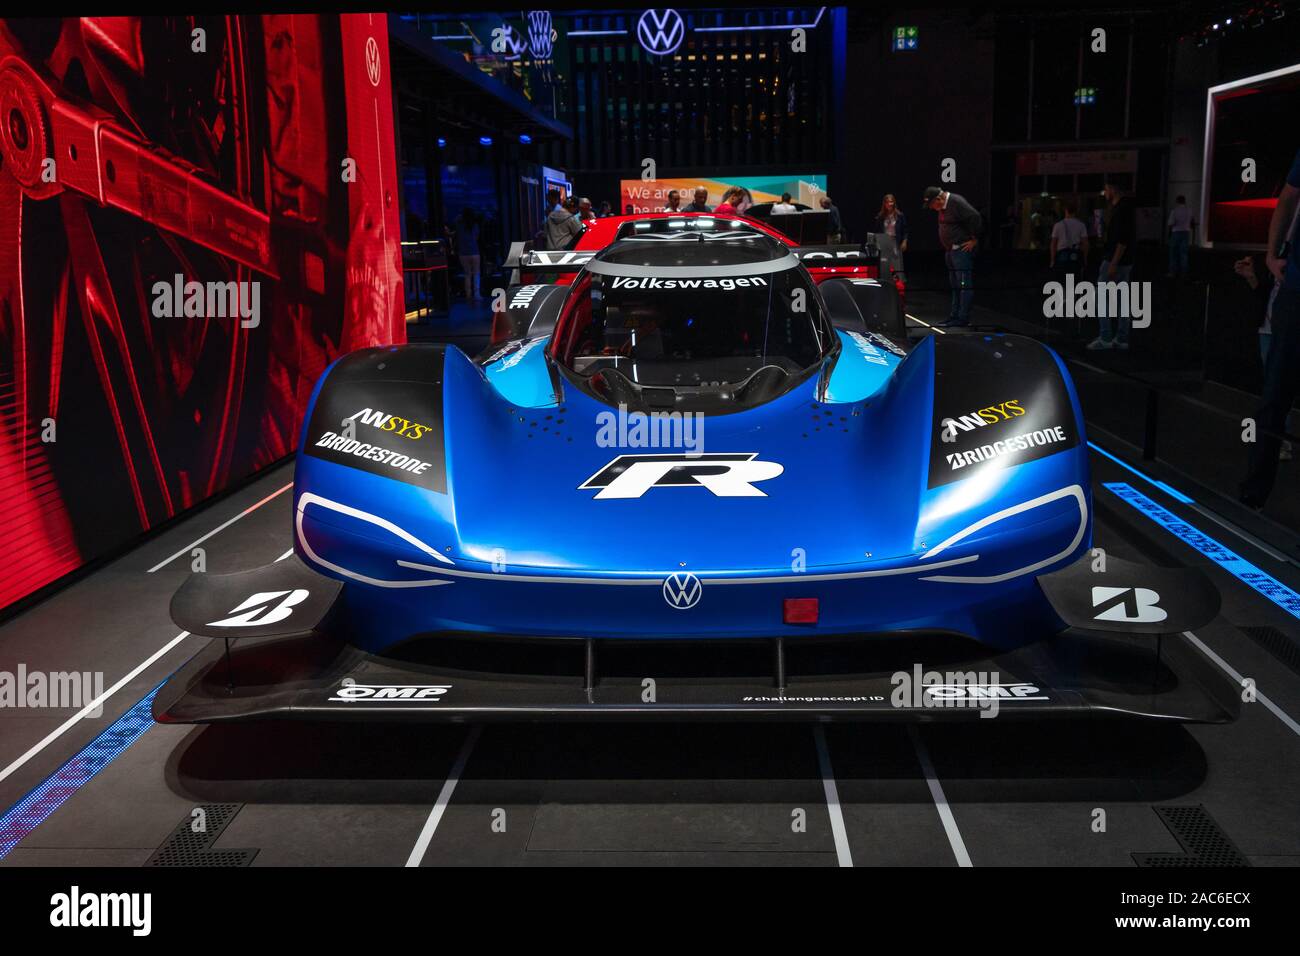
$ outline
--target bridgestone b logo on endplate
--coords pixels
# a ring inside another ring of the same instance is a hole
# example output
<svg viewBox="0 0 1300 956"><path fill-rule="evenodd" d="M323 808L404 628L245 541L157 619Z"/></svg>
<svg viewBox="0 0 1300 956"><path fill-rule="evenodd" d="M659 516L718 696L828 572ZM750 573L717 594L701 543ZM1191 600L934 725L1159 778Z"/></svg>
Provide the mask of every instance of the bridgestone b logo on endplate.
<svg viewBox="0 0 1300 956"><path fill-rule="evenodd" d="M309 591L305 589L291 589L255 593L228 612L232 616L208 623L208 627L256 627L279 622L289 617L295 608L309 597Z"/></svg>

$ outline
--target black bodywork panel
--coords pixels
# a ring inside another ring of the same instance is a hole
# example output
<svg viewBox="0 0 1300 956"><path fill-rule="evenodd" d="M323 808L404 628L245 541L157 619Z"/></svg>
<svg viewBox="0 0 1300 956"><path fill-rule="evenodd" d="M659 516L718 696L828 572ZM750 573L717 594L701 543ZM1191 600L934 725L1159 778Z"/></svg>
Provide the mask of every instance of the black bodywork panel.
<svg viewBox="0 0 1300 956"><path fill-rule="evenodd" d="M372 348L350 353L333 367L320 390L307 431L302 453L307 455L445 494L447 486L443 420L443 381L445 353L444 345L405 345L398 347Z"/></svg>
<svg viewBox="0 0 1300 956"><path fill-rule="evenodd" d="M1082 435L1063 377L1052 354L1043 345L1029 338L1009 335L983 336L969 335L935 337L934 400L928 487L932 488L977 475L981 469L1021 464L1076 447ZM1023 443L1026 447L1000 453L998 443Z"/></svg>
<svg viewBox="0 0 1300 956"><path fill-rule="evenodd" d="M908 342L906 320L897 288L891 281L837 277L822 282L817 286L830 320L834 328L861 333L875 333L885 336L903 348Z"/></svg>

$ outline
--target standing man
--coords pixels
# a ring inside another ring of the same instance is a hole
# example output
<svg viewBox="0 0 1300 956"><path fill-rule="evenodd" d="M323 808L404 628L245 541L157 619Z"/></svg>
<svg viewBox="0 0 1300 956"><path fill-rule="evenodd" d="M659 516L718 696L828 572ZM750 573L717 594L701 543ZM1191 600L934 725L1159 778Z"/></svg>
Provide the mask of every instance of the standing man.
<svg viewBox="0 0 1300 956"><path fill-rule="evenodd" d="M552 189L547 192L547 201L551 209L545 224L546 245L548 249L555 250L566 249L582 230L581 224L560 201L560 190Z"/></svg>
<svg viewBox="0 0 1300 956"><path fill-rule="evenodd" d="M708 213L712 211L711 207L707 206L708 192L705 187L696 187L693 194L693 201L685 207L685 211L689 212L704 213Z"/></svg>
<svg viewBox="0 0 1300 956"><path fill-rule="evenodd" d="M780 202L773 205L772 210L772 214L794 214L798 211L793 204L791 195L787 192L782 194Z"/></svg>
<svg viewBox="0 0 1300 956"><path fill-rule="evenodd" d="M833 203L829 196L823 195L820 200L820 205L823 210L829 212L828 242L833 244L844 242L842 224L839 210Z"/></svg>
<svg viewBox="0 0 1300 956"><path fill-rule="evenodd" d="M949 276L951 292L950 316L943 325L953 327L968 327L970 323L969 313L973 297L973 270L974 254L983 223L981 215L969 202L959 195L945 191L939 187L932 186L925 189L923 205L939 214L938 229L940 243L944 250Z"/></svg>
<svg viewBox="0 0 1300 956"><path fill-rule="evenodd" d="M1169 231L1168 277L1173 278L1180 275L1186 275L1188 271L1188 255L1191 242L1193 222L1191 209L1186 205L1186 196L1180 195L1176 197L1174 208L1170 212L1167 224Z"/></svg>
<svg viewBox="0 0 1300 956"><path fill-rule="evenodd" d="M667 199L667 203L662 212L671 213L677 213L683 211L681 207L681 196L678 190L674 189L669 191Z"/></svg>
<svg viewBox="0 0 1300 956"><path fill-rule="evenodd" d="M581 197L578 202L578 219L583 223L597 218L591 200L586 197Z"/></svg>
<svg viewBox="0 0 1300 956"><path fill-rule="evenodd" d="M1256 440L1251 449L1248 473L1240 491L1240 500L1250 507L1263 508L1274 483L1281 440L1280 435L1285 429L1288 413L1300 389L1300 245L1297 241L1297 211L1300 207L1300 154L1298 150L1277 203L1269 225L1266 265L1280 286L1273 303L1271 318L1272 340L1267 356L1261 405L1256 416Z"/></svg>
<svg viewBox="0 0 1300 956"><path fill-rule="evenodd" d="M1120 187L1113 181L1108 181L1103 187L1103 195L1110 207L1110 214L1105 224L1102 259L1099 269L1098 283L1112 282L1127 283L1133 266L1136 225L1136 206L1132 197L1124 196ZM1131 316L1126 314L1111 318L1107 314L1108 296L1098 289L1097 304L1100 325L1099 336L1087 345L1088 350L1127 349L1131 324Z"/></svg>
<svg viewBox="0 0 1300 956"><path fill-rule="evenodd" d="M1049 266L1062 277L1066 274L1072 274L1078 279L1086 266L1088 247L1087 226L1076 216L1077 206L1072 199L1063 204L1064 217L1053 226L1051 234Z"/></svg>

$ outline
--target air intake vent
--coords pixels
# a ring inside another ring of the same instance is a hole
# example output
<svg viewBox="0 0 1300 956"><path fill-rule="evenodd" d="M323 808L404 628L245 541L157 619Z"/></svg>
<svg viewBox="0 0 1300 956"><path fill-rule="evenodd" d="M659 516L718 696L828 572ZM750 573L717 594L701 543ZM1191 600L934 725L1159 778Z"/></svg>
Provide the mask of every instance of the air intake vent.
<svg viewBox="0 0 1300 956"><path fill-rule="evenodd" d="M1247 867L1251 864L1202 806L1161 806L1153 808L1183 849L1184 853L1133 853L1134 862L1140 867L1185 868L1224 867Z"/></svg>
<svg viewBox="0 0 1300 956"><path fill-rule="evenodd" d="M245 867L250 865L258 851L254 849L214 850L210 848L241 808L243 804L204 804L178 825L171 835L143 865L153 867ZM195 827L201 825L201 830L196 832Z"/></svg>
<svg viewBox="0 0 1300 956"><path fill-rule="evenodd" d="M1300 675L1300 641L1271 626L1241 626L1239 629L1294 672Z"/></svg>

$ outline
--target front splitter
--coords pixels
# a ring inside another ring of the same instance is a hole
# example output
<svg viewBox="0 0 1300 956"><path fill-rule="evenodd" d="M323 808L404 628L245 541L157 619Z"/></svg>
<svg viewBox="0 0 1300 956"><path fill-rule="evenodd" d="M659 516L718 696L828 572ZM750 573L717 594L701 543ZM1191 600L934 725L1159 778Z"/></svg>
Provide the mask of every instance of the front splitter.
<svg viewBox="0 0 1300 956"><path fill-rule="evenodd" d="M600 642L586 643L587 667L568 673L533 674L514 667L489 671L372 656L336 638L312 635L233 643L228 649L217 640L174 674L154 698L154 718L163 723L207 723L274 718L439 721L615 719L942 720L1114 715L1181 722L1220 723L1235 719L1241 706L1237 686L1182 636L1099 634L1072 630L1005 653L859 673L804 673L782 666L783 681L768 674L694 676L676 663L657 673L653 661L636 672L599 673L591 663ZM716 642L698 642L686 652L703 661L718 650Z"/></svg>

